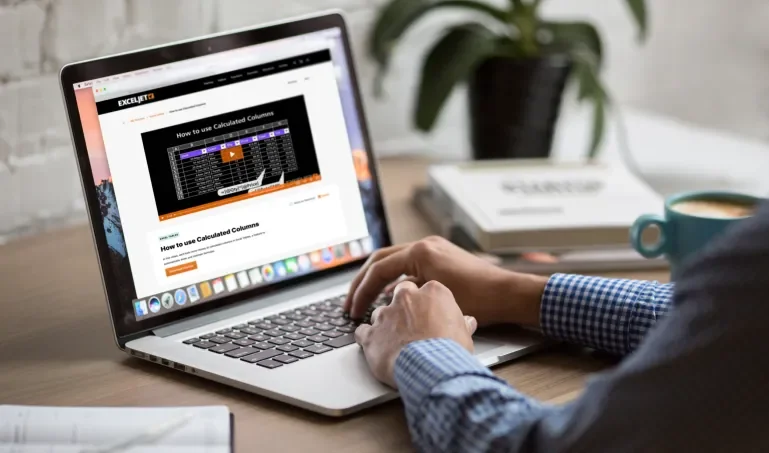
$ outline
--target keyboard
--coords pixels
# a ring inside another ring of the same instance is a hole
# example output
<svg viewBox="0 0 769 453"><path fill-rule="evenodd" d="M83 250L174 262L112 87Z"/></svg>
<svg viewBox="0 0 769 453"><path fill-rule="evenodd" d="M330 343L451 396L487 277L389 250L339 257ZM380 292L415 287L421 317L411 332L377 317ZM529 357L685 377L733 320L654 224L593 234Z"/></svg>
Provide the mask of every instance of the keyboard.
<svg viewBox="0 0 769 453"><path fill-rule="evenodd" d="M354 332L359 324L345 316L342 308L346 295L341 295L319 302L310 304L271 316L253 320L182 341L187 345L265 368L272 369L298 362L355 343ZM381 296L369 309L362 323L368 323L373 310L390 302L389 297Z"/></svg>

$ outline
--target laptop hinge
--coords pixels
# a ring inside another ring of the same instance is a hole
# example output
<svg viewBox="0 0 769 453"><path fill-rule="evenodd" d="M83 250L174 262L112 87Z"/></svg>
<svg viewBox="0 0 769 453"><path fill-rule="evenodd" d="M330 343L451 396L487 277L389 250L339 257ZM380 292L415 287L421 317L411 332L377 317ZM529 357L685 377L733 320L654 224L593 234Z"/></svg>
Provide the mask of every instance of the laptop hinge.
<svg viewBox="0 0 769 453"><path fill-rule="evenodd" d="M300 284L277 292L229 307L179 321L152 331L156 336L165 337L240 315L253 311L262 309L294 299L310 295L323 290L350 282L357 272L356 269L313 282Z"/></svg>

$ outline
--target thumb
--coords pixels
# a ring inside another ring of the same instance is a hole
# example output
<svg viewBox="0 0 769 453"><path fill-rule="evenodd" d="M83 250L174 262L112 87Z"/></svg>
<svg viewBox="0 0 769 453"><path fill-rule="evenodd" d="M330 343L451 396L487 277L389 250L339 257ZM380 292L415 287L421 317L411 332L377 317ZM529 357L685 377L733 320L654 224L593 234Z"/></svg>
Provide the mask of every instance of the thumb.
<svg viewBox="0 0 769 453"><path fill-rule="evenodd" d="M472 335L474 334L478 327L477 319L471 316L464 316L465 323L469 333Z"/></svg>
<svg viewBox="0 0 769 453"><path fill-rule="evenodd" d="M371 332L370 331L373 326L366 324L361 324L355 331L354 336L355 334L355 339L358 344L362 346L367 343L367 340Z"/></svg>

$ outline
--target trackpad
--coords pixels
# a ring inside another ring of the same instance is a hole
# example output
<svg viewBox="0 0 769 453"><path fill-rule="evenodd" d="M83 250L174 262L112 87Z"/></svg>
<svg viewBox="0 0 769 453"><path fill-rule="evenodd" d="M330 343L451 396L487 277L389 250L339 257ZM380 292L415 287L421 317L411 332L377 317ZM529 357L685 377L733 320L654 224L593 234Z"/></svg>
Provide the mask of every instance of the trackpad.
<svg viewBox="0 0 769 453"><path fill-rule="evenodd" d="M507 344L500 341L493 340L483 337L476 336L473 338L474 344L474 355L478 356L483 354L487 352L501 347Z"/></svg>

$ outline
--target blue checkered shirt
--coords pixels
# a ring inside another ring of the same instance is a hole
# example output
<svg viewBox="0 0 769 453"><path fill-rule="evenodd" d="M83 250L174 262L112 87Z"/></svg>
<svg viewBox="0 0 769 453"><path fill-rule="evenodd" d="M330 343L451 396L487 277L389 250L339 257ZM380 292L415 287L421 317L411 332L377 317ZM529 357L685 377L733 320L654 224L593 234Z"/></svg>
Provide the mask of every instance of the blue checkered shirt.
<svg viewBox="0 0 769 453"><path fill-rule="evenodd" d="M456 343L444 338L411 343L402 351L396 362L395 377L404 403L412 437L418 450L441 452L529 451L524 448L533 426L548 413L560 409L541 404L517 391L496 377ZM623 355L633 351L652 327L666 314L672 298L673 286L658 283L556 274L548 280L542 299L540 323L543 331L549 337Z"/></svg>

